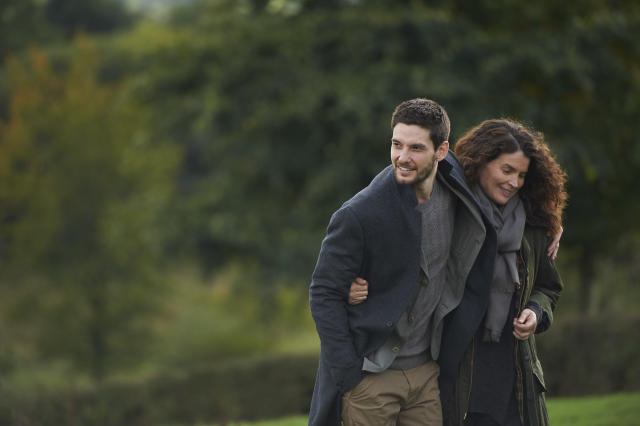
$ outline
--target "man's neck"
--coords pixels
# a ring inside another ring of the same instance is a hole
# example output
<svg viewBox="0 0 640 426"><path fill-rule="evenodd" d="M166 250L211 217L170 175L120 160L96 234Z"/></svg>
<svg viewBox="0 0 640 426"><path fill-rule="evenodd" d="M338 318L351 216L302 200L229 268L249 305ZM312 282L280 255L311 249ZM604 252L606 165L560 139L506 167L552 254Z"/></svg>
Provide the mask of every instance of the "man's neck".
<svg viewBox="0 0 640 426"><path fill-rule="evenodd" d="M432 192L437 172L437 163L430 176L420 182L415 184L414 187L417 197L418 203L422 203L429 200Z"/></svg>

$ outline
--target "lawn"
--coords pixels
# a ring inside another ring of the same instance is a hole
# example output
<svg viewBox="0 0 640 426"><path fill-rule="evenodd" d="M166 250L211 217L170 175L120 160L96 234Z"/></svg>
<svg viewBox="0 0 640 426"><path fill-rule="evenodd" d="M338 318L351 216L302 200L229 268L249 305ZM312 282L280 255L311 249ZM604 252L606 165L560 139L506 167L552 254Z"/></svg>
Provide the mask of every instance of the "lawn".
<svg viewBox="0 0 640 426"><path fill-rule="evenodd" d="M548 402L548 407L551 423L555 426L575 425L580 426L634 426L640 424L640 393L626 393L595 397L571 398L551 398Z"/></svg>
<svg viewBox="0 0 640 426"><path fill-rule="evenodd" d="M566 398L552 398L548 400L548 407L551 425L556 426L635 426L640 424L640 393L625 393L594 397ZM292 416L275 420L253 423L237 423L232 426L307 426L307 416Z"/></svg>

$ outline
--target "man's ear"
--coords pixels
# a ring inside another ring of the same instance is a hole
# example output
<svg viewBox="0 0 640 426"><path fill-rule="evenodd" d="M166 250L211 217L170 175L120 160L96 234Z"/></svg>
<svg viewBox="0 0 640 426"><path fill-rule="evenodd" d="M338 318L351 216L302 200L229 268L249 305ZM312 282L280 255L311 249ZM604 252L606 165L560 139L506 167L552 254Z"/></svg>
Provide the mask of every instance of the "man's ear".
<svg viewBox="0 0 640 426"><path fill-rule="evenodd" d="M444 159L446 156L449 150L449 142L447 141L443 141L439 146L436 151L436 159L438 162Z"/></svg>

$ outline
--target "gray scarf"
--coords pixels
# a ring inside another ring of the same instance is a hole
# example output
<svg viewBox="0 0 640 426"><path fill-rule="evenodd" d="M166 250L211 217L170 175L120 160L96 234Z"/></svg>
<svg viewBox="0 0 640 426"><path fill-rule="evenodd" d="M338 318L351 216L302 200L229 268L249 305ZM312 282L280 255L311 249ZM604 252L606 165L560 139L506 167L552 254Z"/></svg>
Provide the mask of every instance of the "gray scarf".
<svg viewBox="0 0 640 426"><path fill-rule="evenodd" d="M487 312L485 319L485 329L483 341L488 342L499 342L502 331L506 323L512 297L516 287L519 283L519 276L516 263L517 253L520 248L526 220L526 213L523 205L518 195L513 196L504 206L498 206L487 197L477 184L473 189L479 200L481 209L493 225L497 233L497 253Z"/></svg>

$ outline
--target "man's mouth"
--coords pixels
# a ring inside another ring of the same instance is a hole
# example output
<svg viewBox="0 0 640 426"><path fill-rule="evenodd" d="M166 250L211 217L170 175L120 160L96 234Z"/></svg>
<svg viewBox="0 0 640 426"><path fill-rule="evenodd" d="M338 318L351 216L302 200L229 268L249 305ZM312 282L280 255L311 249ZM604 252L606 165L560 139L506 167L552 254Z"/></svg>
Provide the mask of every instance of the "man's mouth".
<svg viewBox="0 0 640 426"><path fill-rule="evenodd" d="M412 171L415 169L406 167L398 166L397 165L397 169L401 171L406 172Z"/></svg>

